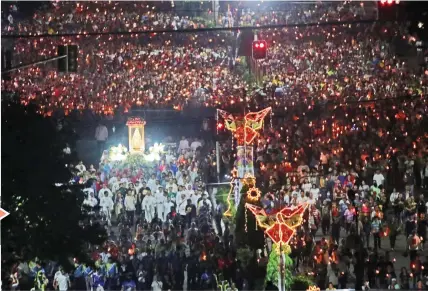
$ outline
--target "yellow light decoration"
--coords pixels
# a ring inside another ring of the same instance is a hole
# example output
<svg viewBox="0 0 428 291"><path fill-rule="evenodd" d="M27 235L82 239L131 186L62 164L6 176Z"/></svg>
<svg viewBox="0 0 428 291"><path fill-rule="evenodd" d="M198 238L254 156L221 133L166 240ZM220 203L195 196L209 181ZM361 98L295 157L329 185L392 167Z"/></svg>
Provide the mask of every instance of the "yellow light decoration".
<svg viewBox="0 0 428 291"><path fill-rule="evenodd" d="M256 181L255 177L248 173L247 173L243 179L242 180L243 184L248 187L251 188L253 188L256 183Z"/></svg>
<svg viewBox="0 0 428 291"><path fill-rule="evenodd" d="M320 291L320 287L319 289L316 285L312 285L314 286L309 286L309 290L308 288L307 291Z"/></svg>
<svg viewBox="0 0 428 291"><path fill-rule="evenodd" d="M231 217L232 215L231 209L232 207L230 200L231 200L231 195L234 189L234 186L237 175L237 169L233 169L232 172L232 179L229 184L230 184L230 189L227 198L227 202L228 206L227 210L223 213L224 216Z"/></svg>
<svg viewBox="0 0 428 291"><path fill-rule="evenodd" d="M256 202L260 199L261 195L261 191L257 188L256 187L252 187L246 192L247 196L247 200L251 201L252 202Z"/></svg>

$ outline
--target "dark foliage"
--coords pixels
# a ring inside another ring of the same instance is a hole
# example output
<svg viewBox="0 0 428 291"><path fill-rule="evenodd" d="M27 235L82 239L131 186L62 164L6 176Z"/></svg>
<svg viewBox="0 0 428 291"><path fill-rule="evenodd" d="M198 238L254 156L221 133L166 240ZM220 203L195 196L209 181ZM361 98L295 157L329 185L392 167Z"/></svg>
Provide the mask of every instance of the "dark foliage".
<svg viewBox="0 0 428 291"><path fill-rule="evenodd" d="M241 198L240 203L237 209L236 218L236 238L237 244L241 246L245 245L249 246L253 250L261 248L260 249L264 247L264 232L258 227L256 228L256 220L253 214L249 211L245 214L245 210L246 197L245 197L248 187L244 186L241 191ZM245 232L245 216L247 214L247 232Z"/></svg>
<svg viewBox="0 0 428 291"><path fill-rule="evenodd" d="M7 269L19 259L26 260L37 258L41 260L54 260L66 267L70 265L70 259L76 257L84 261L87 257L88 244L101 244L106 238L106 232L98 225L88 226L85 222L89 221L86 211L82 211L83 195L81 187L68 185L71 177L71 171L65 166L73 160L73 155L64 154L63 149L68 145L73 146L73 134L64 126L60 131L53 121L38 114L35 107L31 106L25 107L15 102L2 100L2 207L12 214L2 221L2 266ZM58 186L59 182L64 186Z"/></svg>

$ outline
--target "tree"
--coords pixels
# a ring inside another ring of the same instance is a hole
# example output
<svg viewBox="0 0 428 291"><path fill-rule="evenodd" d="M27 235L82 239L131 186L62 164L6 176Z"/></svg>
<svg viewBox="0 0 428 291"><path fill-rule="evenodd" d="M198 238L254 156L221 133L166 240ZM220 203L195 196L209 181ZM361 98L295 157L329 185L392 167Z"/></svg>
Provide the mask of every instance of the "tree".
<svg viewBox="0 0 428 291"><path fill-rule="evenodd" d="M237 209L236 216L236 228L235 233L238 246L243 246L247 245L253 250L260 249L264 247L264 231L255 224L257 224L256 220L254 216L251 212L247 210L245 205L247 201L246 198L246 192L248 191L248 187L244 185L241 190L241 197L240 202ZM261 206L260 201L255 205Z"/></svg>
<svg viewBox="0 0 428 291"><path fill-rule="evenodd" d="M32 105L26 107L12 101L2 101L2 207L11 214L2 221L2 259L3 266L9 267L19 259L26 260L37 258L41 260L55 260L65 267L70 266L70 259L78 258L82 261L89 258L87 250L88 244L98 245L106 241L106 233L99 224L90 226L86 223L89 219L87 212L82 207L84 197L81 187L77 185L68 185L72 175L68 165L71 161L71 155L64 153L65 144L73 145L73 136L64 128L59 130L53 121L37 113L36 107Z"/></svg>

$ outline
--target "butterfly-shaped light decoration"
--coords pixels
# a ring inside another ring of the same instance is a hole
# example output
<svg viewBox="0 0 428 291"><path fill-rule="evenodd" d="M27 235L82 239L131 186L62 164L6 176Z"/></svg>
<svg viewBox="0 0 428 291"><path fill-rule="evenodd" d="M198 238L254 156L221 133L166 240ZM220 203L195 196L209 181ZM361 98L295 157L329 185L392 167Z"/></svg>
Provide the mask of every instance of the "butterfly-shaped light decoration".
<svg viewBox="0 0 428 291"><path fill-rule="evenodd" d="M303 215L309 204L302 204L295 208L289 207L284 207L280 209L275 209L271 212L267 213L263 208L247 203L246 206L256 217L257 223L260 227L265 229L265 233L271 238L274 243L280 243L287 244L293 236L295 234L296 228L300 226L303 222Z"/></svg>
<svg viewBox="0 0 428 291"><path fill-rule="evenodd" d="M233 133L238 142L238 145L247 145L251 144L258 135L258 131L263 128L264 119L269 112L271 112L271 106L258 112L251 112L247 113L244 117L236 117L229 113L223 110L218 109L218 114L223 118L225 123L225 127Z"/></svg>

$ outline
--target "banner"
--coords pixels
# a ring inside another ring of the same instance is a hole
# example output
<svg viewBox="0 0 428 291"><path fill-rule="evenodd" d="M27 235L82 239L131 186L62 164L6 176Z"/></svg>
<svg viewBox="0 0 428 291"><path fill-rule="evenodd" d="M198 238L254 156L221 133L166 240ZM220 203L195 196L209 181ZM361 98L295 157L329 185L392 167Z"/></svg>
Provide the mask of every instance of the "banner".
<svg viewBox="0 0 428 291"><path fill-rule="evenodd" d="M254 176L254 170L253 151L253 147L251 146L237 146L237 154L236 165L238 178L243 178L248 174L252 176Z"/></svg>

